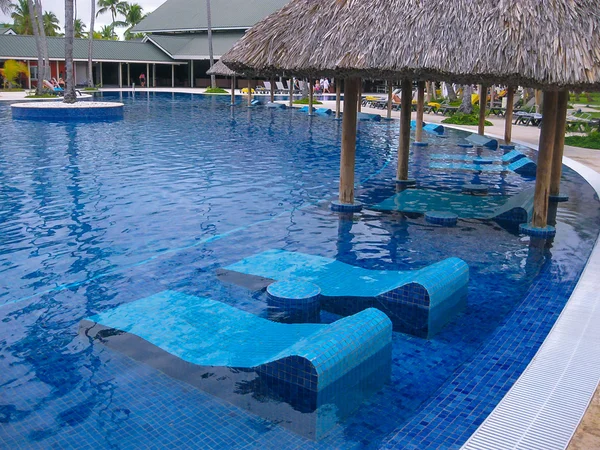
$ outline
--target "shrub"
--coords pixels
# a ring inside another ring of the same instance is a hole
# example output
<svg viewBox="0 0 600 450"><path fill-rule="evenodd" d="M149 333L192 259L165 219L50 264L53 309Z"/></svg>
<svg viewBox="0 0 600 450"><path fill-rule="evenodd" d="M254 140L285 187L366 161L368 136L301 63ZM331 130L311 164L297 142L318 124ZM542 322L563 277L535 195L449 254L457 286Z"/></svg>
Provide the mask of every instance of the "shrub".
<svg viewBox="0 0 600 450"><path fill-rule="evenodd" d="M5 81L4 83L8 85L9 88L16 84L16 81L20 74L24 74L25 76L29 76L29 72L25 63L13 60L7 60L4 64L1 75L4 77Z"/></svg>
<svg viewBox="0 0 600 450"><path fill-rule="evenodd" d="M461 125L479 125L479 118L478 113L468 114L460 113L456 113L448 118L442 121L442 123ZM486 120L485 123L486 126L491 126L494 124Z"/></svg>
<svg viewBox="0 0 600 450"><path fill-rule="evenodd" d="M225 94L229 92L224 89L220 88L207 88L204 93L207 94Z"/></svg>
<svg viewBox="0 0 600 450"><path fill-rule="evenodd" d="M301 99L293 101L294 104L307 105L309 104L309 100L308 97L306 97ZM319 105L323 103L315 99L313 99L313 105Z"/></svg>

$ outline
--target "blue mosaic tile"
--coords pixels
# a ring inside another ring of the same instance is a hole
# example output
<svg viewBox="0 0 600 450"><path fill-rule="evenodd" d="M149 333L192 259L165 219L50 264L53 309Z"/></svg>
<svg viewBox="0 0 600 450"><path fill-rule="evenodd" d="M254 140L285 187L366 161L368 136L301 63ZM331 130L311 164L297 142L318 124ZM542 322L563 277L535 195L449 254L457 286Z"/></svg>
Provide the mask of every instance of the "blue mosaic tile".
<svg viewBox="0 0 600 450"><path fill-rule="evenodd" d="M425 213L425 218L427 222L434 224L445 226L456 226L458 219L458 215L454 213L445 211L429 211Z"/></svg>
<svg viewBox="0 0 600 450"><path fill-rule="evenodd" d="M172 291L164 292L125 304L83 320L80 327L80 333L160 370L170 376L184 381L274 421L285 419L283 425L310 439L320 439L333 427L359 407L363 400L381 388L390 377L392 324L385 314L372 308L329 325L313 324L286 325L267 321L254 315L219 302ZM261 407L262 402L249 402L246 398L232 395L239 385L247 385L246 390L258 397L268 397L292 407L297 413L285 412L287 408ZM336 412L331 411L331 405L338 405Z"/></svg>
<svg viewBox="0 0 600 450"><path fill-rule="evenodd" d="M548 225L542 228L538 227L534 227L534 226L528 223L524 223L519 226L519 231L524 234L535 237L542 238L548 238L553 237L556 233L556 229L552 226Z"/></svg>
<svg viewBox="0 0 600 450"><path fill-rule="evenodd" d="M331 204L331 209L332 211L341 212L357 212L361 211L363 206L361 202L356 202L352 204L343 203L338 201L332 201Z"/></svg>

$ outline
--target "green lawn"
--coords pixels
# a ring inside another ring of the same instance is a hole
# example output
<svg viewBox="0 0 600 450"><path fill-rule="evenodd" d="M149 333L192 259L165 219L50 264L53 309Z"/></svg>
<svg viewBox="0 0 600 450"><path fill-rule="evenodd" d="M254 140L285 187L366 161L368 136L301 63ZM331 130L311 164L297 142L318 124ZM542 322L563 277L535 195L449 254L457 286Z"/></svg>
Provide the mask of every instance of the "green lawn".
<svg viewBox="0 0 600 450"><path fill-rule="evenodd" d="M572 103L583 104L593 106L600 106L600 92L594 92L592 93L588 93L570 94L570 102Z"/></svg>
<svg viewBox="0 0 600 450"><path fill-rule="evenodd" d="M600 132L595 131L583 136L569 136L565 138L565 144L567 145L586 148L593 149L600 149Z"/></svg>

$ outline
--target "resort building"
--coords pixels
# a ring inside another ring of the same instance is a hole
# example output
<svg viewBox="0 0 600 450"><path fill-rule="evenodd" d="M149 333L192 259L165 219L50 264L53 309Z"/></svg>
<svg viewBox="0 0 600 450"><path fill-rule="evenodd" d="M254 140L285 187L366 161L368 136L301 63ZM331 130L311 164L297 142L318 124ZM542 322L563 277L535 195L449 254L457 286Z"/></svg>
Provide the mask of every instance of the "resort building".
<svg viewBox="0 0 600 450"><path fill-rule="evenodd" d="M93 50L93 83L105 86L124 86L139 85L139 76L144 73L149 87L207 87L211 80L205 73L210 68L209 57L208 30L206 3L192 0L168 0L139 24L131 31L147 35L142 41L123 41L95 40ZM252 25L286 4L287 0L232 0L225 2L213 2L211 14L214 59L218 60ZM1 28L0 33L0 64L9 59L25 61L30 68L31 77L27 82L27 87L35 86L37 81L37 54L34 36L17 36L11 28ZM87 79L88 39L76 39L74 47L76 85L85 85ZM47 42L51 64L52 76L57 78L64 73L64 38L50 37ZM229 82L224 79L216 81L219 86L229 87Z"/></svg>

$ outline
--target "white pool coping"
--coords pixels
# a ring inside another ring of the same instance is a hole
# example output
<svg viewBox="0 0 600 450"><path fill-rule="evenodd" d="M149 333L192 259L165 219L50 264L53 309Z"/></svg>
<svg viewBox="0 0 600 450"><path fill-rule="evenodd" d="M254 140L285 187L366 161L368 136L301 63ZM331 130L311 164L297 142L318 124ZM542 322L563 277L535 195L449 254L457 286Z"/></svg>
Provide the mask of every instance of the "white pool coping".
<svg viewBox="0 0 600 450"><path fill-rule="evenodd" d="M124 104L119 102L87 102L63 103L65 102L37 102L19 103L11 104L11 108L38 109L84 109L107 108L120 108L124 107Z"/></svg>

